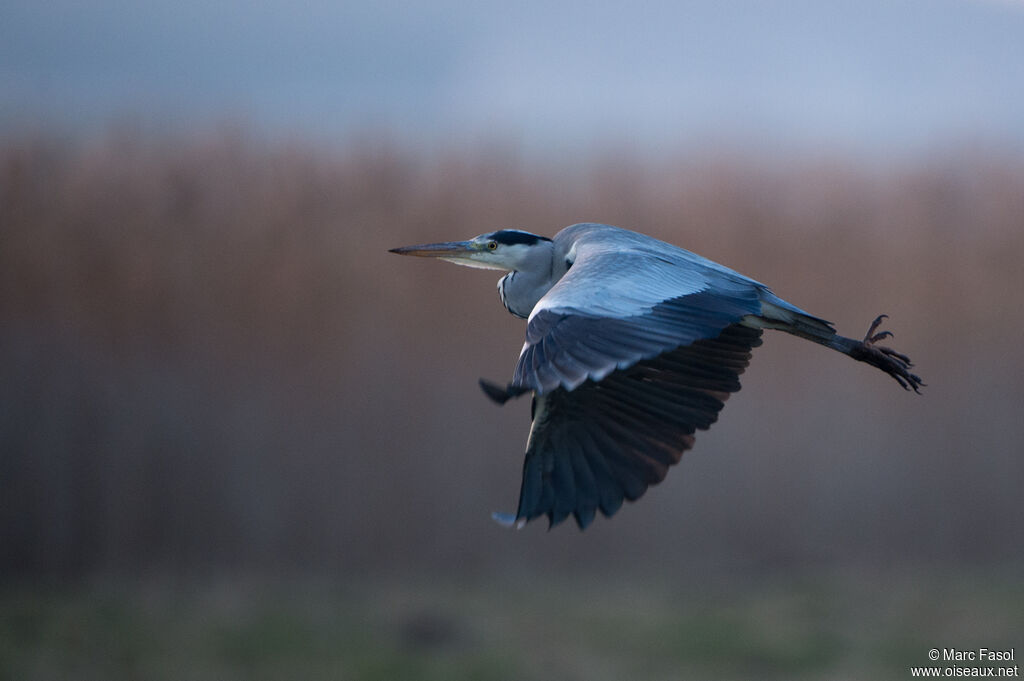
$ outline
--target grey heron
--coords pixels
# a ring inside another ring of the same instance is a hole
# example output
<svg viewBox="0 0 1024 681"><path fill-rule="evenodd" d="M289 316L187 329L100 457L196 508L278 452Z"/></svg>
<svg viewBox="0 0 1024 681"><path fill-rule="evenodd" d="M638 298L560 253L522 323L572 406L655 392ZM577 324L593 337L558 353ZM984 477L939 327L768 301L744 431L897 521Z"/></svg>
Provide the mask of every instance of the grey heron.
<svg viewBox="0 0 1024 681"><path fill-rule="evenodd" d="M907 356L877 343L893 334L877 329L886 315L876 317L862 341L839 336L830 322L810 314L773 294L765 285L689 251L639 233L602 224L586 223L567 227L551 238L511 229L490 232L465 241L427 244L391 249L394 254L437 258L465 266L507 271L497 284L501 301L511 314L527 320L526 338L511 380L505 388L480 379L485 395L500 404L526 393L533 392L532 424L528 438L518 506L515 514L494 514L495 520L519 527L546 514L551 528L572 514L581 529L587 528L598 511L610 518L626 500L635 501L693 446L695 431L710 428L730 394L741 389L739 379L765 329L778 329L833 349L886 372L905 389L920 393L921 382Z"/></svg>

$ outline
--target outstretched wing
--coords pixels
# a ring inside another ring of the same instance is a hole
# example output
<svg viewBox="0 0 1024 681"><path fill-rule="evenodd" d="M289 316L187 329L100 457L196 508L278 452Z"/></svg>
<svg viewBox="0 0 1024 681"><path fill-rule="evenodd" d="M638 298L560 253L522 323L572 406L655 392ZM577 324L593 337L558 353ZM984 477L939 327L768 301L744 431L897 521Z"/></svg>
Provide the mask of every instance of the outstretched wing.
<svg viewBox="0 0 1024 681"><path fill-rule="evenodd" d="M694 432L712 425L729 394L740 389L738 377L749 363L752 348L760 344L760 330L740 325L745 316L761 314L761 295L769 292L761 284L698 256L643 235L596 225L579 225L565 229L573 240L567 250L571 268L530 313L525 343L509 391L535 391L533 423L527 448L519 505L515 516L495 516L500 520L520 524L546 514L553 526L572 514L584 529L599 511L610 517L625 500L634 500L666 476L667 471L694 443Z"/></svg>
<svg viewBox="0 0 1024 681"><path fill-rule="evenodd" d="M740 390L739 377L749 362L752 348L760 345L761 330L731 324L714 339L703 339L613 373L598 382L589 381L570 391L562 387L535 398L533 421L525 459L519 505L514 517L495 515L498 520L521 524L547 514L551 526L573 514L580 528L586 528L598 510L610 518L626 500L633 501L665 477L668 469L694 444L694 431L707 429L716 419L730 393Z"/></svg>

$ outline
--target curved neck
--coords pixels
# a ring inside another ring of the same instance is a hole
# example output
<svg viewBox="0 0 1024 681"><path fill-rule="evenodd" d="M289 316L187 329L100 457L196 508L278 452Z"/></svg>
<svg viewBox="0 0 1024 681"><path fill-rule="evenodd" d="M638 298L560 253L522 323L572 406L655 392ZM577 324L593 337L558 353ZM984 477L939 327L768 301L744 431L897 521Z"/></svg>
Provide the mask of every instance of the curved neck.
<svg viewBox="0 0 1024 681"><path fill-rule="evenodd" d="M499 294L503 303L510 313L518 317L527 318L538 301L554 286L566 270L555 266L553 248L549 246L540 250L533 250L528 261L521 263L519 268L508 273L498 283Z"/></svg>

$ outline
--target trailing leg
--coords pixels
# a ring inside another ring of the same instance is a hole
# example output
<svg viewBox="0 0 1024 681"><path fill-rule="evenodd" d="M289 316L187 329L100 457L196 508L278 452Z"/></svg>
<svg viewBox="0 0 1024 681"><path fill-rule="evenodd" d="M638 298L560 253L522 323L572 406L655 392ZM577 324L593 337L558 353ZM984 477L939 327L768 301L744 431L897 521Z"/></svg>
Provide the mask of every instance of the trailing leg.
<svg viewBox="0 0 1024 681"><path fill-rule="evenodd" d="M859 341L835 334L830 340L827 345L859 361L865 362L889 374L906 390L912 389L920 395L920 387L925 386L920 377L910 371L913 364L908 356L888 347L876 345L880 341L894 335L888 331L875 332L887 315L879 315L872 323L863 340Z"/></svg>
<svg viewBox="0 0 1024 681"><path fill-rule="evenodd" d="M887 347L876 345L880 341L893 336L890 331L877 331L886 315L878 315L861 341L838 335L831 324L819 318L807 314L776 298L762 302L762 315L746 317L743 322L752 327L782 330L841 352L856 360L864 362L887 373L905 389L919 393L924 384L919 376L911 372L913 365L908 356Z"/></svg>

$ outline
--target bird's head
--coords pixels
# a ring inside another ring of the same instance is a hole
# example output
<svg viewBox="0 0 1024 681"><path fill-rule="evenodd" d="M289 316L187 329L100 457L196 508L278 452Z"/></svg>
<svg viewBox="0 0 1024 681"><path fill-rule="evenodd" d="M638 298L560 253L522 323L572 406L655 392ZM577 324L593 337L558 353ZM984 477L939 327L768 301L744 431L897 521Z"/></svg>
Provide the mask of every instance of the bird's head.
<svg viewBox="0 0 1024 681"><path fill-rule="evenodd" d="M390 249L390 252L405 255L436 258L468 267L509 271L522 269L541 256L550 259L552 239L520 230L506 229L483 234L466 241L425 244Z"/></svg>

